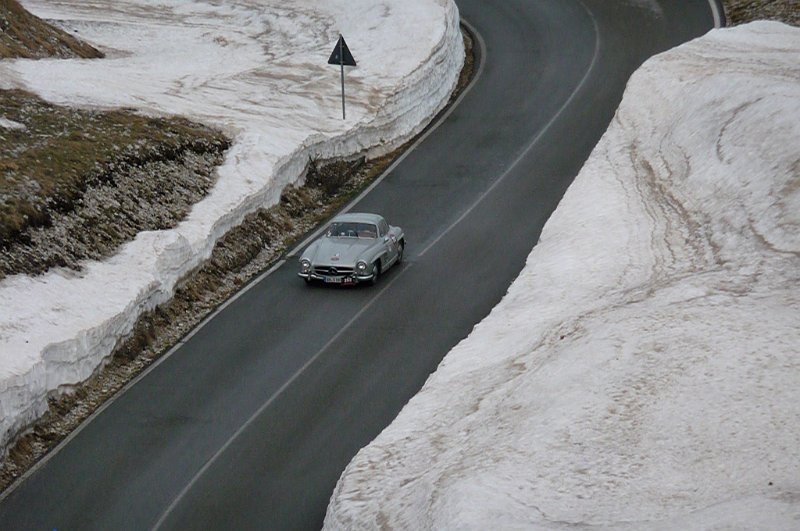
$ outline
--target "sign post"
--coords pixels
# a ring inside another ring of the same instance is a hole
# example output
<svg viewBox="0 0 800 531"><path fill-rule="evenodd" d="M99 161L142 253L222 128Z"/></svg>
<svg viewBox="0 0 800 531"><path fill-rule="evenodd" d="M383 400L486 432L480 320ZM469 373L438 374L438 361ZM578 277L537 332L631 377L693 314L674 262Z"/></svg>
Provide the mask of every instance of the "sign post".
<svg viewBox="0 0 800 531"><path fill-rule="evenodd" d="M341 76L342 106L343 119L346 119L345 102L344 67L345 66L356 66L356 63L342 35L340 33L339 39L335 47L328 60L328 64L340 65Z"/></svg>

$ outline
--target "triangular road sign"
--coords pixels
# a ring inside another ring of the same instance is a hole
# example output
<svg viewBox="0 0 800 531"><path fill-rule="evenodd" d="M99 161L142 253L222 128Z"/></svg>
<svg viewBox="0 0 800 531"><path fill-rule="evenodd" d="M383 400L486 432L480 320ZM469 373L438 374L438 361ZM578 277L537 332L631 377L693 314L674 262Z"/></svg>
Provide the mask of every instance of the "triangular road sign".
<svg viewBox="0 0 800 531"><path fill-rule="evenodd" d="M356 63L343 37L341 34L335 47L328 60L328 64L351 66L356 66Z"/></svg>

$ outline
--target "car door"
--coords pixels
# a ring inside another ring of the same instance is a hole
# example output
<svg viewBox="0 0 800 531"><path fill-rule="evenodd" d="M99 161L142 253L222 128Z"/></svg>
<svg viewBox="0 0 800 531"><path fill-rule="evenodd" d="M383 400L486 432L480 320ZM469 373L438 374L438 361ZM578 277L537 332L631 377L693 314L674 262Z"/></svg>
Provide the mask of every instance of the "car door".
<svg viewBox="0 0 800 531"><path fill-rule="evenodd" d="M391 264L396 261L399 251L398 241L390 235L388 223L383 219L381 219L378 225L379 229L379 236L385 248L386 256L386 264Z"/></svg>

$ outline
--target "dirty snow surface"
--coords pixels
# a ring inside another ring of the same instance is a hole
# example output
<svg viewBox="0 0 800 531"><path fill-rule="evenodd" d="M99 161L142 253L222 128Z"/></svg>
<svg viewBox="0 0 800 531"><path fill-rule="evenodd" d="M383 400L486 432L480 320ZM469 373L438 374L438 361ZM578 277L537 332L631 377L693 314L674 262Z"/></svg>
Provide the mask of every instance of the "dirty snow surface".
<svg viewBox="0 0 800 531"><path fill-rule="evenodd" d="M389 428L353 459L336 486L326 519L326 528L461 529L800 529L800 60L800 29L766 22L719 30L651 59L632 77L616 117L547 225L524 270L500 305L450 354Z"/></svg>
<svg viewBox="0 0 800 531"><path fill-rule="evenodd" d="M116 256L101 263L87 263L82 272L55 271L39 277L16 276L0 281L0 451L17 432L46 410L47 393L78 383L91 375L141 313L170 298L177 281L209 256L215 241L251 211L276 203L284 186L299 181L308 159L388 152L421 130L448 100L465 58L456 7L452 0L238 0L229 2L176 0L22 1L36 15L52 21L106 53L105 60L21 60L0 62L0 88L26 88L55 103L107 108L130 107L152 114L180 114L223 129L235 140L221 168L215 189L193 208L186 220L173 230L141 233ZM339 69L326 63L341 32L359 65L347 70L347 120L342 120ZM18 127L0 115L0 128Z"/></svg>

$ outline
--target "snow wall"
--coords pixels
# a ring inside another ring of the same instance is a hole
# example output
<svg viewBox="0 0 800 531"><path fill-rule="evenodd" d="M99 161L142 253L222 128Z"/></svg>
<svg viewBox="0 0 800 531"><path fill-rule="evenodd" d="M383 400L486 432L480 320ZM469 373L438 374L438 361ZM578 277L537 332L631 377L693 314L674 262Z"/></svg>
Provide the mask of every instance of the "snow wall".
<svg viewBox="0 0 800 531"><path fill-rule="evenodd" d="M308 158L376 156L389 152L422 130L446 104L456 84L465 57L457 7L452 0L332 0L322 3L300 0L259 2L191 2L184 0L163 0L155 10L150 2L135 0L121 5L110 0L87 3L76 0L54 4L43 1L23 2L36 15L54 21L106 52L104 60L0 61L0 88L26 88L55 103L108 108L126 106L157 114L178 114L225 129L234 139L212 192L173 230L141 233L110 260L88 263L80 273L57 269L39 277L15 276L0 281L0 451L47 409L47 396L87 379L131 331L139 316L171 298L177 283L209 257L216 241L252 211L276 204L284 187L301 181ZM347 69L347 120L342 120L338 68L325 64L340 32L344 35L359 67Z"/></svg>
<svg viewBox="0 0 800 531"><path fill-rule="evenodd" d="M717 31L648 60L631 78L615 118L547 224L522 273L502 301L446 358L396 420L354 458L338 482L327 512L325 529L742 529L794 529L800 525L800 158L800 29L777 23L762 22Z"/></svg>

